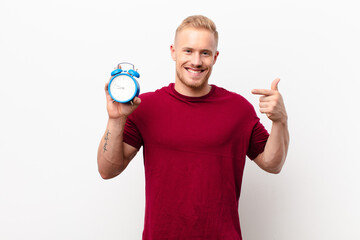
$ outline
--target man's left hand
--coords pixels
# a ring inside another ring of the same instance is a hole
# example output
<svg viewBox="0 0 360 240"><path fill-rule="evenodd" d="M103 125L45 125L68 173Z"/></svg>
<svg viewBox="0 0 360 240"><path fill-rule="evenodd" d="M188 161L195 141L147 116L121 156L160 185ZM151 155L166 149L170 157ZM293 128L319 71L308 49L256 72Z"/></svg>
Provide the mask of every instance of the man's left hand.
<svg viewBox="0 0 360 240"><path fill-rule="evenodd" d="M273 81L271 85L271 89L254 89L252 90L252 94L258 95L262 95L259 100L259 102L260 112L266 114L268 118L274 122L279 122L286 123L287 119L287 114L283 100L282 96L281 95L278 90L278 84L280 80L279 78L278 78Z"/></svg>

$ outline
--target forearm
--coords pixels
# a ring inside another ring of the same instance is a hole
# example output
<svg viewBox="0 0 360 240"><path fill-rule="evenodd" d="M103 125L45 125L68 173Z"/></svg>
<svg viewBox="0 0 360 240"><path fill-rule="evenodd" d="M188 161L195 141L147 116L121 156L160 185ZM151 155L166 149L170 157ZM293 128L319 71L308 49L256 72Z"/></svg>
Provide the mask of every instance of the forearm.
<svg viewBox="0 0 360 240"><path fill-rule="evenodd" d="M262 159L265 170L269 172L275 173L279 173L285 161L287 154L289 142L289 134L288 130L287 121L279 122L273 122L271 132L266 144Z"/></svg>
<svg viewBox="0 0 360 240"><path fill-rule="evenodd" d="M104 179L112 178L120 174L124 170L125 166L124 152L123 141L123 135L126 118L121 118L117 119L109 119L106 130L103 137L100 142L98 149L98 155L97 159L99 172Z"/></svg>

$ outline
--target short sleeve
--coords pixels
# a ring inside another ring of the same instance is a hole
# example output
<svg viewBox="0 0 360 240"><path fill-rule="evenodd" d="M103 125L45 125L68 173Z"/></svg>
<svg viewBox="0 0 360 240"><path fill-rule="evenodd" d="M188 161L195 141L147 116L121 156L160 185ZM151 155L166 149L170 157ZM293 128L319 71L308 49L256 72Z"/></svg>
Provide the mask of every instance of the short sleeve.
<svg viewBox="0 0 360 240"><path fill-rule="evenodd" d="M258 155L264 151L267 140L269 136L269 134L262 124L260 123L259 118L252 130L251 138L250 141L247 153L247 156L252 160L254 160Z"/></svg>
<svg viewBox="0 0 360 240"><path fill-rule="evenodd" d="M127 119L124 130L123 138L123 142L124 142L138 149L143 145L143 140L139 130L138 129L130 115Z"/></svg>

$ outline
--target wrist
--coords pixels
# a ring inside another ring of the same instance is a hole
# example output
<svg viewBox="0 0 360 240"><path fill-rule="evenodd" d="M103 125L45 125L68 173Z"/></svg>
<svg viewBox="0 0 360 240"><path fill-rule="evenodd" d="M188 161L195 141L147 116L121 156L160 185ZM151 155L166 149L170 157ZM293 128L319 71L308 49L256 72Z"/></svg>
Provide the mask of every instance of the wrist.
<svg viewBox="0 0 360 240"><path fill-rule="evenodd" d="M287 126L287 122L288 122L287 116L283 118L272 122L274 123L272 124L279 125L286 127Z"/></svg>
<svg viewBox="0 0 360 240"><path fill-rule="evenodd" d="M125 124L127 117L128 116L122 116L115 118L109 117L108 121L108 125L113 125L117 126L123 124Z"/></svg>

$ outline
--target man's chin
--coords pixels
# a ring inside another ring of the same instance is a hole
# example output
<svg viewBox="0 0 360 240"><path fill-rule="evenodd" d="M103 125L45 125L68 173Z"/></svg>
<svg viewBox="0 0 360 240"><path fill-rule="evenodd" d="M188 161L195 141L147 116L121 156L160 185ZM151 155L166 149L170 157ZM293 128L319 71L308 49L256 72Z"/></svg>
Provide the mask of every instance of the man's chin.
<svg viewBox="0 0 360 240"><path fill-rule="evenodd" d="M204 78L204 77L198 79L184 78L177 72L177 75L178 79L182 84L183 85L194 90L198 91L204 88L208 85L208 78Z"/></svg>
<svg viewBox="0 0 360 240"><path fill-rule="evenodd" d="M182 81L184 85L195 90L199 90L204 88L205 86L206 88L207 82L205 81Z"/></svg>

